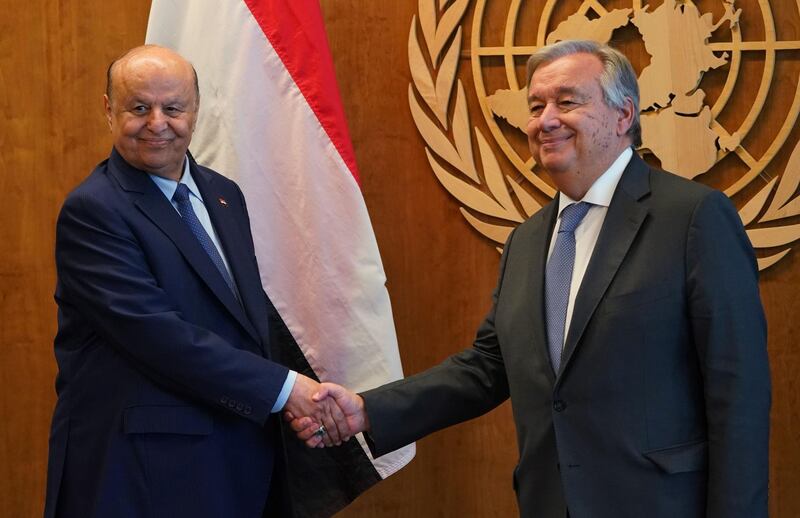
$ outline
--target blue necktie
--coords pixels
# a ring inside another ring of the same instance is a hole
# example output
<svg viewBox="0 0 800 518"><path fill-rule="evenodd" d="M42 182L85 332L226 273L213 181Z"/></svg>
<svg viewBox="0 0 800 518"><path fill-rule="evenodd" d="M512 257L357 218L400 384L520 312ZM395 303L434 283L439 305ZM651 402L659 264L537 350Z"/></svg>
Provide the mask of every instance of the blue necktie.
<svg viewBox="0 0 800 518"><path fill-rule="evenodd" d="M551 363L555 372L559 372L565 332L567 310L575 258L576 247L574 231L588 212L591 205L585 201L565 207L560 216L561 222L554 247L546 266L545 281L545 301L547 334Z"/></svg>
<svg viewBox="0 0 800 518"><path fill-rule="evenodd" d="M198 218L191 204L189 196L190 193L187 184L179 183L177 188L173 196L183 220L189 227L220 273L228 286L234 294L238 298L236 289L219 252Z"/></svg>

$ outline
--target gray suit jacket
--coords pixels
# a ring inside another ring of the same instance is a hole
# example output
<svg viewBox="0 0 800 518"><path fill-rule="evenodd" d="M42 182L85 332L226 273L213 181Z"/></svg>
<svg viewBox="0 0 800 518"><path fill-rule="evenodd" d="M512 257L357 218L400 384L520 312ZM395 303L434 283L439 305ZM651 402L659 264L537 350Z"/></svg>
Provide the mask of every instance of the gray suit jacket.
<svg viewBox="0 0 800 518"><path fill-rule="evenodd" d="M564 518L567 507L572 518L678 517L753 518L767 516L768 449L770 390L765 321L758 293L757 269L751 247L735 209L722 193L649 167L635 154L616 190L576 300L559 374L552 371L546 344L543 297L546 256L558 206L550 203L513 232L505 247L492 308L479 329L473 347L420 374L363 394L371 424L370 436L375 454L381 455L439 429L481 415L511 396L520 458L514 477L521 517Z"/></svg>

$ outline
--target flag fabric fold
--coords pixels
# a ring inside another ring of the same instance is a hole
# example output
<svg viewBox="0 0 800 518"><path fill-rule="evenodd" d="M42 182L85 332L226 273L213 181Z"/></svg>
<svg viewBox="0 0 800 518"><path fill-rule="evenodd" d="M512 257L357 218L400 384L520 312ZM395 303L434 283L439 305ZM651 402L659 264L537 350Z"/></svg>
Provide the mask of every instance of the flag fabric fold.
<svg viewBox="0 0 800 518"><path fill-rule="evenodd" d="M349 136L318 0L153 0L145 41L173 48L193 63L199 75L201 112L190 150L198 161L237 181L245 195L263 286L305 358L297 358L301 370L305 360L320 380L337 382L359 392L403 377L383 267L360 187L354 152ZM329 454L338 466L350 464L352 472L336 472L339 479L363 474L367 482L355 482L341 495L332 497L334 507L344 505L373 483L395 472L414 458L414 444L374 460L360 435L360 447L349 449L374 470L340 452ZM298 453L320 462L313 452ZM317 506L310 513L324 513Z"/></svg>

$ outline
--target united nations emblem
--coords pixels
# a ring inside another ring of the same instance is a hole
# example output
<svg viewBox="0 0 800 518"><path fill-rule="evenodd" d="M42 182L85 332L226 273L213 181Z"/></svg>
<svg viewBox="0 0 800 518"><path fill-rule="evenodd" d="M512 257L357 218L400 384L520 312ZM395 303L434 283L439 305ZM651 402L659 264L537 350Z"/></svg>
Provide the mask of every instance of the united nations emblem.
<svg viewBox="0 0 800 518"><path fill-rule="evenodd" d="M796 216L800 215L800 148L797 135L792 133L800 111L799 66L796 58L800 45L797 34L784 35L782 27L796 28L800 22L800 12L791 13L794 23L777 24L769 2L665 0L653 5L634 0L627 7L598 0L558 1L419 0L419 14L412 19L407 46L413 81L409 86L409 104L414 121L426 144L426 152L432 170L444 188L460 202L462 215L481 235L502 246L514 226L538 210L556 192L530 155L526 139L527 111L524 67L528 56L540 46L566 39L591 39L617 47L628 55L639 75L643 145L638 150L646 160L676 174L722 189L740 207L739 214L758 256L759 269L764 270L784 258L800 235ZM472 6L471 33L465 38L462 20ZM471 122L470 106L478 106L484 120L479 124ZM471 80L475 91L465 90L464 83ZM459 63L468 59L472 67L459 67Z"/></svg>

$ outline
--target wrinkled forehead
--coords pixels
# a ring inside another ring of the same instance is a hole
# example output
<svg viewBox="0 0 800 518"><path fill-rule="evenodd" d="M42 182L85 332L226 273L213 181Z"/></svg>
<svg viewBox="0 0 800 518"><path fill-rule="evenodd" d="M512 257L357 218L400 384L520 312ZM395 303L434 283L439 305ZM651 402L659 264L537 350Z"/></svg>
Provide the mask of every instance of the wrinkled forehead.
<svg viewBox="0 0 800 518"><path fill-rule="evenodd" d="M591 54L571 54L551 61L542 63L533 71L528 92L529 97L539 97L582 92L587 93L600 86L600 76L603 70L601 61Z"/></svg>
<svg viewBox="0 0 800 518"><path fill-rule="evenodd" d="M118 61L112 71L116 78L125 79L129 77L137 77L153 75L158 75L164 77L173 77L178 80L191 80L192 74L191 65L179 56L171 52L166 52L166 49L158 49L158 51L146 50L131 53Z"/></svg>
<svg viewBox="0 0 800 518"><path fill-rule="evenodd" d="M114 81L113 85L115 93L143 95L151 94L168 95L175 97L185 97L187 101L196 101L195 95L193 74L191 66L185 60L147 54L131 56L120 61L112 71Z"/></svg>

